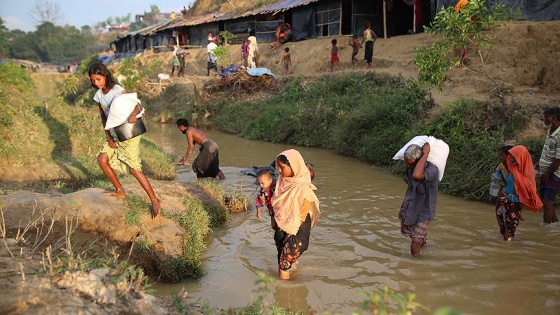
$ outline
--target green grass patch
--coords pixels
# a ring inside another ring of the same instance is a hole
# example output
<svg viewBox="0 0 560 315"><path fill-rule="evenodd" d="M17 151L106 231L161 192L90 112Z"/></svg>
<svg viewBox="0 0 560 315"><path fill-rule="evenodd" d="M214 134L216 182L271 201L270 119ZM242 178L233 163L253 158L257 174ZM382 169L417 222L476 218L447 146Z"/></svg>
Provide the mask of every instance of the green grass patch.
<svg viewBox="0 0 560 315"><path fill-rule="evenodd" d="M165 213L166 217L179 223L185 230L183 245L183 256L170 261L164 266L162 266L162 273L164 278L176 281L188 278L199 278L202 274L202 265L201 261L204 255L206 248L205 238L210 232L210 216L204 208L202 203L198 200L185 198L183 202L187 207L188 211L177 214L171 214Z"/></svg>
<svg viewBox="0 0 560 315"><path fill-rule="evenodd" d="M126 200L128 208L127 212L124 215L124 220L127 225L132 226L139 226L140 217L142 213L146 213L150 214L151 204L146 202L140 197L136 195L130 194L126 194Z"/></svg>

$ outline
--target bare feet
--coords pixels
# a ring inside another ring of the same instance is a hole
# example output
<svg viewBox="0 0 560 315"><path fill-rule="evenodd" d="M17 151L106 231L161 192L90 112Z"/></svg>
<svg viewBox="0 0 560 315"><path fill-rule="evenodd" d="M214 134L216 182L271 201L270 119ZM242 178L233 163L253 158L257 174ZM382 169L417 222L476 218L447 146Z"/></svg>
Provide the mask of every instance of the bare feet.
<svg viewBox="0 0 560 315"><path fill-rule="evenodd" d="M285 271L280 269L279 272L279 278L282 280L288 280L290 279L290 275L288 271Z"/></svg>
<svg viewBox="0 0 560 315"><path fill-rule="evenodd" d="M161 201L158 199L156 199L156 200L152 202L152 212L153 210L152 218L155 219L159 214L161 206Z"/></svg>
<svg viewBox="0 0 560 315"><path fill-rule="evenodd" d="M103 192L103 195L109 196L113 196L118 198L123 199L125 198L125 194L124 191L120 190L117 190L113 191L107 191Z"/></svg>
<svg viewBox="0 0 560 315"><path fill-rule="evenodd" d="M411 251L411 255L415 257L421 256L420 254L420 250L423 245L423 243L418 243L413 241L411 244L410 251Z"/></svg>

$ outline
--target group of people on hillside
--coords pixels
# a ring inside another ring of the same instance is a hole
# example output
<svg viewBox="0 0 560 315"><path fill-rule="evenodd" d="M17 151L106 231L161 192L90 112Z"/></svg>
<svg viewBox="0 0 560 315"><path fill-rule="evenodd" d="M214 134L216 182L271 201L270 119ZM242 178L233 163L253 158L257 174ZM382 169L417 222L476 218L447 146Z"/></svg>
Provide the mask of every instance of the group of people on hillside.
<svg viewBox="0 0 560 315"><path fill-rule="evenodd" d="M275 169L278 174L276 181L269 170L258 171L257 180L260 190L256 200L257 216L262 217L261 208L267 206L277 250L278 273L281 279L290 279L290 274L297 266L297 259L308 249L311 231L320 216L319 203L312 180L316 176L313 167L305 161L299 151L291 149L281 152L274 160ZM496 206L496 217L500 233L507 242L513 240L524 207L537 212L543 207L543 221L548 224L558 222L554 202L560 188L560 106L544 110L544 122L550 128L538 163L534 167L528 150L522 145L502 147L500 151L501 162L498 168L502 180ZM95 62L89 68L88 73L91 84L97 91L93 99L97 102L106 140L97 156L97 160L102 170L115 189L103 194L125 199L125 193L115 171L126 171L135 177L147 194L152 204L152 215L155 219L160 212L161 202L157 197L148 179L142 171L140 156L140 141L142 132L123 138L117 132L117 128L107 128L108 121L116 112L121 114L122 125L141 123L144 108L139 101L132 104L127 113L117 106L117 100L129 93L115 81L111 73L103 63ZM422 247L426 245L429 223L435 219L438 190L443 170L429 161L432 146L427 142L422 145L409 144L404 151L407 189L398 213L401 233L411 238L410 253L414 256L419 256ZM226 178L219 166L219 146L202 131L189 125L187 119L181 118L176 121L177 129L186 136L188 147L186 155L175 164L187 167L197 145L201 151L191 165L198 178Z"/></svg>
<svg viewBox="0 0 560 315"><path fill-rule="evenodd" d="M362 40L361 43L358 39L357 35L353 35L348 44L352 49L351 64L356 67L358 61L357 56L359 53L359 49L365 46L364 59L368 68L371 68L373 55L374 44L378 37L372 29L370 23L366 22ZM259 67L259 57L260 57L256 35L252 34L248 38L244 39L241 45L241 54L242 66L246 69ZM210 75L210 70L218 71L218 58L216 54L216 50L220 39L219 35L214 36L211 31L207 37L208 43L206 47L207 75ZM171 76L173 76L176 70L179 77L184 75L186 51L179 46L175 46L173 51ZM292 26L288 23L281 23L277 30L276 39L270 46L274 48L293 39ZM285 74L289 74L292 64L292 60L289 47L285 47L280 62ZM332 72L335 66L340 62L338 52L337 39L333 39L330 56L330 68Z"/></svg>

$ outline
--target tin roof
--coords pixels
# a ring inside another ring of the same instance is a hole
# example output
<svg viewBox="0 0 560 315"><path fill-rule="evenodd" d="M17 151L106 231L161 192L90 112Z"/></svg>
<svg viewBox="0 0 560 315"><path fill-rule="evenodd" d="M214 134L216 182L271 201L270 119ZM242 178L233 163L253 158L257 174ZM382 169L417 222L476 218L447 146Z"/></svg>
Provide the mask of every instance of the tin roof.
<svg viewBox="0 0 560 315"><path fill-rule="evenodd" d="M266 14L270 13L274 14L285 11L292 8L305 5L316 2L320 1L322 0L281 0L276 3L272 4L260 9L256 10L259 14Z"/></svg>

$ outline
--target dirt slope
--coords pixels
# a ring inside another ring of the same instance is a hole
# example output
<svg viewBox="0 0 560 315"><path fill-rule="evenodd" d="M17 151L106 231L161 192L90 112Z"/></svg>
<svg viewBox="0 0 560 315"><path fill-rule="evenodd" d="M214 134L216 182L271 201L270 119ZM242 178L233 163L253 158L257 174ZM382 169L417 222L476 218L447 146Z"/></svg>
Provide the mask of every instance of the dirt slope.
<svg viewBox="0 0 560 315"><path fill-rule="evenodd" d="M557 104L560 97L560 42L556 40L560 34L560 21L542 22L519 21L510 23L491 32L495 37L495 45L482 53L490 75L504 90L505 97L509 100L515 100L531 106L541 106ZM268 68L276 75L282 77L283 73L280 62L285 47L289 47L293 64L289 75L314 76L330 72L330 50L332 37L288 43L275 49L271 48L269 43L258 43L261 56L261 66ZM373 66L372 70L406 77L415 78L417 73L413 60L415 50L433 42L437 38L429 34L422 34L398 36L386 39L381 38L375 43ZM433 88L432 93L438 104L444 105L447 101L461 97L476 99L486 99L494 94L494 84L483 76L465 68L457 68L449 74L449 78L442 91ZM203 81L206 76L206 48L188 49L186 73L188 79L175 79L178 83L195 80ZM348 36L337 36L341 67L335 71L367 71L366 64L362 62L355 67L351 65L351 48L348 44ZM229 45L231 61L238 65L241 65L241 51L239 45ZM471 69L480 72L483 68L474 54L468 64ZM165 66L169 65L172 52L165 52L152 55L156 58L163 58ZM363 58L363 48L357 57Z"/></svg>

